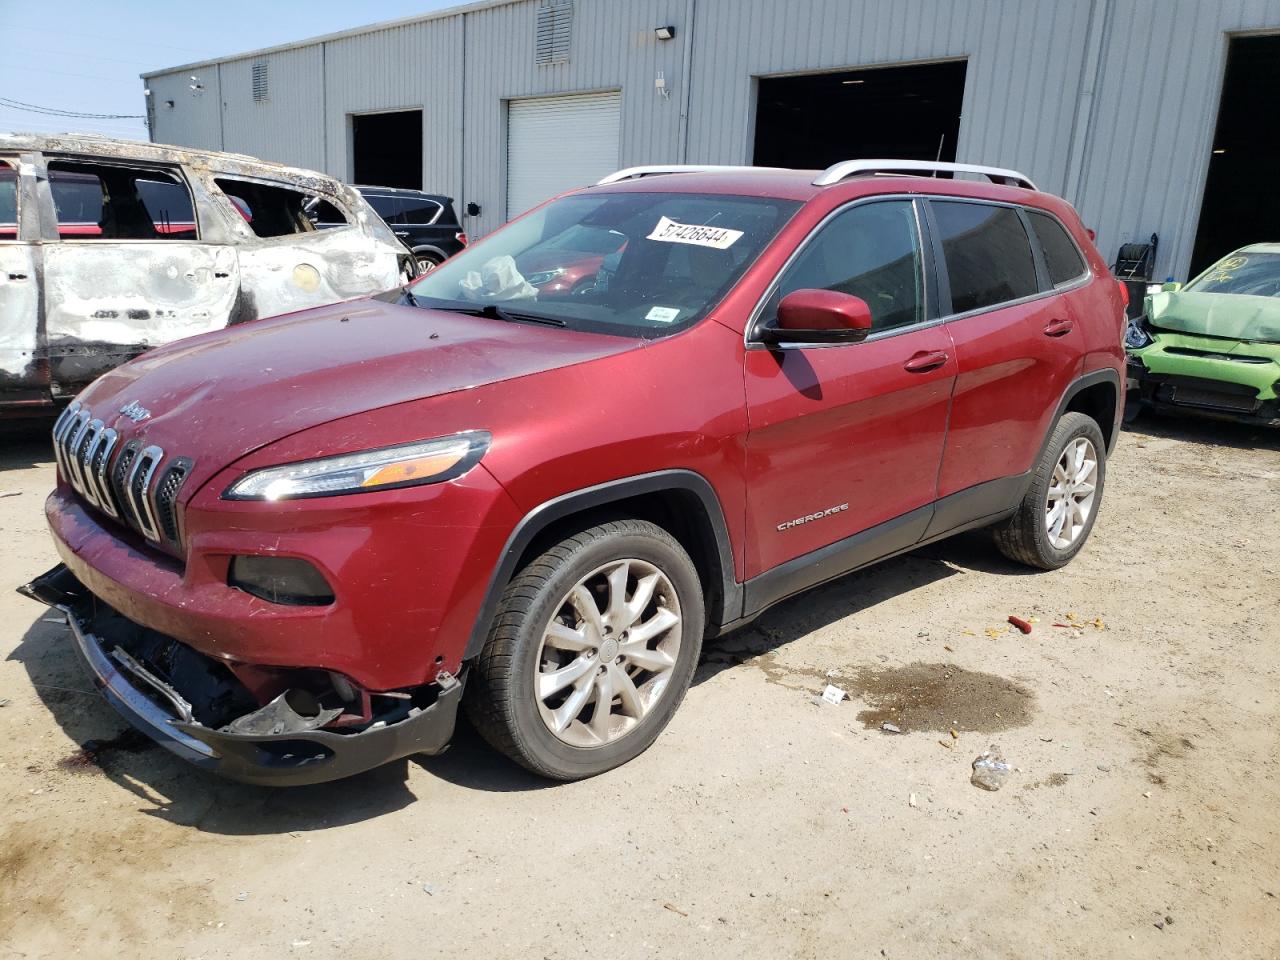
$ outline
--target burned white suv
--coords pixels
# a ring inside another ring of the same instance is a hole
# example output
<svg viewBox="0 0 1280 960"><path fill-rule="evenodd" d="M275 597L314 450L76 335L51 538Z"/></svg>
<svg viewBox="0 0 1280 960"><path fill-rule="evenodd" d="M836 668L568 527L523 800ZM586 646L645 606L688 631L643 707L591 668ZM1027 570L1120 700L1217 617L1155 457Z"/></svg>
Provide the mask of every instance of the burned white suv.
<svg viewBox="0 0 1280 960"><path fill-rule="evenodd" d="M107 370L159 344L236 323L388 290L411 279L413 257L358 192L323 174L264 162L245 156L83 136L52 137L0 134L0 417L50 409ZM318 208L332 228L318 231L306 211Z"/></svg>

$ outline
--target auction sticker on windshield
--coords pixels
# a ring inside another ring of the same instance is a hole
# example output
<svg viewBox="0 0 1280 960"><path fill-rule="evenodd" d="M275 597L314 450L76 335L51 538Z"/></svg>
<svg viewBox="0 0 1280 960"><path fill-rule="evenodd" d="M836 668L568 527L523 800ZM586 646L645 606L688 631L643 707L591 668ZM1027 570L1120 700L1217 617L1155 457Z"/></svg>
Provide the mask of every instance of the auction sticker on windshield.
<svg viewBox="0 0 1280 960"><path fill-rule="evenodd" d="M682 224L663 216L647 239L663 242L683 243L723 250L727 249L743 236L743 231L700 225Z"/></svg>
<svg viewBox="0 0 1280 960"><path fill-rule="evenodd" d="M670 323L675 321L680 312L679 308L675 308L656 306L650 309L644 319L662 323Z"/></svg>

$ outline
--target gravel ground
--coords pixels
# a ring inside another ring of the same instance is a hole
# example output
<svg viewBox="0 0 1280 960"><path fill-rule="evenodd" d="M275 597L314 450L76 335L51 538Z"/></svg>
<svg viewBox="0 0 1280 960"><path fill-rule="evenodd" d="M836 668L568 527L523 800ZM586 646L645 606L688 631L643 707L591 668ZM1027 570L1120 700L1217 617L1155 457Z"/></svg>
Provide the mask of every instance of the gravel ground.
<svg viewBox="0 0 1280 960"><path fill-rule="evenodd" d="M1280 939L1280 434L1203 422L1143 419L1121 439L1092 543L1067 570L1031 574L1002 561L979 533L927 548L781 604L751 627L711 646L683 708L652 750L626 767L582 784L546 785L494 755L466 729L444 756L398 763L347 782L278 792L217 781L129 734L78 670L64 625L11 589L55 562L39 508L54 473L42 432L0 436L0 853L0 956L309 957L472 955L539 957L1278 957ZM970 761L993 742L1015 768L999 793L970 785ZM850 693L839 706L814 702L828 681ZM1027 637L1006 625L1009 614L1036 619Z"/></svg>

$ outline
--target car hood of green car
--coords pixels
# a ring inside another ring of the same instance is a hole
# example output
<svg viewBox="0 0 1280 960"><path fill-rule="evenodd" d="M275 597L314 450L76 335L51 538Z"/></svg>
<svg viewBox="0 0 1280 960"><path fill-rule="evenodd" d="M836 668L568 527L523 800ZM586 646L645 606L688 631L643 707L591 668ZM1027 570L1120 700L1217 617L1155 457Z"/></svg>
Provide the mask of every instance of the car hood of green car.
<svg viewBox="0 0 1280 960"><path fill-rule="evenodd" d="M1147 299L1147 319L1153 333L1167 331L1241 341L1280 345L1280 298L1233 294L1180 291L1157 293Z"/></svg>

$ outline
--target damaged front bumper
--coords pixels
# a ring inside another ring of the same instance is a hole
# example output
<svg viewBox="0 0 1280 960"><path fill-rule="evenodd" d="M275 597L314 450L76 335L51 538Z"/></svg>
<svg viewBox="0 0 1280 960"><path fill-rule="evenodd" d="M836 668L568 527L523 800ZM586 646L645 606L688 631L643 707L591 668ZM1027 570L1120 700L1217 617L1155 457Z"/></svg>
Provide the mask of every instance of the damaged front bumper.
<svg viewBox="0 0 1280 960"><path fill-rule="evenodd" d="M201 723L189 699L192 695L139 653L138 639L147 631L96 599L65 566L60 564L18 591L63 612L72 631L75 650L108 702L131 724L173 754L200 767L241 782L278 786L302 785L340 779L410 755L440 753L452 736L464 683L456 678L404 697L402 710L390 720L377 720L362 729L322 730L315 719L299 715L281 696L219 727ZM171 644L185 661L180 671L188 678L204 669L211 677L222 665L172 640ZM225 703L229 686L218 695ZM243 689L232 692L243 699Z"/></svg>

